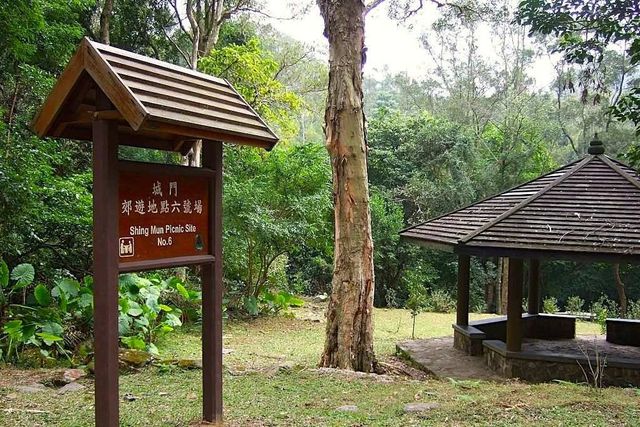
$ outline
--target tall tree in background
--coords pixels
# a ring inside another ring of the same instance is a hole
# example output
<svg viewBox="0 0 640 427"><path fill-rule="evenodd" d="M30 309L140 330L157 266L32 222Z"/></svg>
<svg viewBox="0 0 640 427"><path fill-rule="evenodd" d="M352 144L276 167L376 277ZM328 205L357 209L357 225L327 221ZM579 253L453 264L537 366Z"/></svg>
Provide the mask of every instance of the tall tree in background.
<svg viewBox="0 0 640 427"><path fill-rule="evenodd" d="M255 11L254 0L186 0L184 18L179 0L167 0L174 12L176 21L183 33L187 35L191 43L190 53L185 52L176 44L176 48L180 51L190 68L197 69L198 60L211 52L217 43L222 25L226 21L237 13Z"/></svg>
<svg viewBox="0 0 640 427"><path fill-rule="evenodd" d="M557 51L563 53L566 60L570 63L579 64L584 66L579 79L582 87L581 100L586 101L591 91L595 94L593 100L596 104L608 89L603 81L603 69L606 50L616 46L628 57L630 66L640 64L640 8L637 0L593 0L589 2L580 2L573 0L523 0L519 6L518 20L521 24L529 26L531 34L554 35L557 39ZM624 87L622 83L611 99L610 114L620 121L628 121L634 124L637 133L640 134L640 87L637 81ZM630 152L630 159L640 166L640 145L636 144ZM624 73L622 77L624 84Z"/></svg>
<svg viewBox="0 0 640 427"><path fill-rule="evenodd" d="M334 267L331 296L328 308L325 346L319 365L369 372L374 371L375 363L373 344L372 316L374 289L373 245L372 239L367 169L367 148L365 136L362 83L362 67L365 61L364 38L364 22L366 9L362 0L317 0L325 25L324 34L329 40L329 82L325 121L326 144L332 164L335 232Z"/></svg>
<svg viewBox="0 0 640 427"><path fill-rule="evenodd" d="M111 15L113 11L114 0L105 0L102 9L100 17L100 41L105 44L110 45L110 25Z"/></svg>
<svg viewBox="0 0 640 427"><path fill-rule="evenodd" d="M175 14L175 19L181 31L190 41L190 51L186 53L168 32L167 37L174 45L192 70L197 70L199 59L211 53L217 43L222 25L234 15L243 12L256 11L253 7L254 0L186 0L185 11L186 18L182 16L180 0L167 0ZM197 140L190 153L185 158L182 164L193 166L200 166L201 160L202 140Z"/></svg>

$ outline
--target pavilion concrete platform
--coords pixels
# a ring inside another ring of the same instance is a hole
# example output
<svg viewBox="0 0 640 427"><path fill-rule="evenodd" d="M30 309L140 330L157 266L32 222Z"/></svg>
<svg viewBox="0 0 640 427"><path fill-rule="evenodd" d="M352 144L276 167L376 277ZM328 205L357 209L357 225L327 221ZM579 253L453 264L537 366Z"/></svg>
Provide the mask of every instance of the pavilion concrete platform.
<svg viewBox="0 0 640 427"><path fill-rule="evenodd" d="M565 339L553 340L524 338L521 351L509 351L502 340L483 340L483 362L495 372L504 377L517 378L531 382L546 382L554 380L561 380L575 382L585 382L592 381L592 372L596 371L598 366L604 365L603 385L640 387L640 347L615 344L607 341L604 337L577 336L573 339Z"/></svg>
<svg viewBox="0 0 640 427"><path fill-rule="evenodd" d="M396 346L396 353L415 367L424 371L437 378L451 378L461 380L488 380L502 382L514 378L535 383L557 380L569 381L579 383L586 382L585 373L589 376L591 371L587 357L591 360L591 365L594 370L599 363L605 363L603 384L613 386L640 386L640 347L635 347L610 343L602 336L577 336L576 338L555 340L528 338L524 339L521 352L507 351L505 342L498 340L486 340L482 342L483 351L482 355L473 356L462 350L453 347L453 337L437 338L399 342Z"/></svg>
<svg viewBox="0 0 640 427"><path fill-rule="evenodd" d="M411 340L396 343L396 354L404 359L416 368L421 370L437 378L452 378L458 380L480 380L505 381L504 377L493 371L486 365L482 357L475 357L455 348L454 349L452 337Z"/></svg>

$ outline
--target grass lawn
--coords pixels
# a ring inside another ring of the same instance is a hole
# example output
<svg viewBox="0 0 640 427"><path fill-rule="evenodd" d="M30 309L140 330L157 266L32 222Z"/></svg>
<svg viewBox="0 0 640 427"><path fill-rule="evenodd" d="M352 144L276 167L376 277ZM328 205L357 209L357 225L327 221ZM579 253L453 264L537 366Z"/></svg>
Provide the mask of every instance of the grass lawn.
<svg viewBox="0 0 640 427"><path fill-rule="evenodd" d="M313 370L323 345L324 325L310 312L302 310L296 320L282 317L260 319L249 322L231 322L225 325L224 347L233 351L225 356L225 414L228 426L308 426L319 425L342 426L481 425L626 425L640 425L640 392L636 389L611 388L599 391L572 384L550 384L530 385L516 381L505 383L439 380L418 381L395 377L357 376ZM152 367L138 373L121 376L120 395L131 394L136 400L121 402L121 426L184 426L199 419L201 404L201 372L167 368ZM47 371L23 371L11 368L0 369L0 426L90 426L93 421L93 385L90 379L80 380L87 389L62 395L51 389L25 395L12 386L33 382ZM411 337L411 321L407 311L386 309L375 311L375 337L377 355L383 359L392 355L396 341ZM159 346L164 357L199 357L199 328L192 327L164 339ZM454 314L425 313L418 316L415 334L420 338L450 335ZM401 408L410 402L434 402L440 407L422 415L405 414ZM598 326L582 322L578 324L578 333L591 334L600 332ZM358 405L355 412L335 411L341 405Z"/></svg>

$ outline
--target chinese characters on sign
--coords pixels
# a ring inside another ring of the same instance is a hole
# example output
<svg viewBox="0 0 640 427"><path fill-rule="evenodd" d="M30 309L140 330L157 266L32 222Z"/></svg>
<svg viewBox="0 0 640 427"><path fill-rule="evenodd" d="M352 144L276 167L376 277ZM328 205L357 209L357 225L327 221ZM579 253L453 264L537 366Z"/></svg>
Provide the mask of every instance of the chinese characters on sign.
<svg viewBox="0 0 640 427"><path fill-rule="evenodd" d="M189 176L172 173L146 173L122 171L119 178L119 257L121 263L126 262L209 254L208 241L208 232L209 216L208 211L209 179L201 176Z"/></svg>

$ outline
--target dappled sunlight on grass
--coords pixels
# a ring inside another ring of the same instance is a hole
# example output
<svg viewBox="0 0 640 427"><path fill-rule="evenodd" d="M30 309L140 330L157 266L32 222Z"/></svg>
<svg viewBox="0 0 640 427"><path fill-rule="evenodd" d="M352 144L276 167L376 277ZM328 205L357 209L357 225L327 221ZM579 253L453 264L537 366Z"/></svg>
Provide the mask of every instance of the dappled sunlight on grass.
<svg viewBox="0 0 640 427"><path fill-rule="evenodd" d="M595 322L584 321L578 320L576 323L576 335L603 335L601 330L601 326Z"/></svg>
<svg viewBox="0 0 640 427"><path fill-rule="evenodd" d="M374 344L376 352L380 355L387 355L392 354L395 350L395 344L399 341L411 339L412 323L412 318L409 310L401 309L376 309L374 313ZM452 325L455 321L456 313L435 313L427 312L418 314L416 321L416 328L415 335L417 339L449 336L453 335ZM469 316L471 320L486 318L494 316L490 314L476 314L474 313Z"/></svg>
<svg viewBox="0 0 640 427"><path fill-rule="evenodd" d="M324 321L279 317L264 317L258 319L243 321L227 321L224 326L224 347L230 351L225 357L225 365L236 370L248 370L285 363L310 367L317 365L323 347L325 325ZM412 319L409 311L402 309L374 309L374 345L377 356L383 358L394 354L396 342L411 338ZM167 335L158 345L163 358L201 358L201 341L199 324L183 328L181 333ZM420 313L416 320L416 339L449 336L453 334L452 325L455 321L455 313ZM600 333L600 326L595 323L579 321L576 326L578 335L596 335ZM495 317L495 315L471 313L470 319L474 320Z"/></svg>
<svg viewBox="0 0 640 427"><path fill-rule="evenodd" d="M236 369L252 369L284 362L306 366L314 366L318 363L324 342L325 322L282 317L267 317L244 321L227 321L224 327L224 347L232 351L225 358L225 364ZM409 311L401 309L374 309L374 347L379 358L394 354L396 342L411 338L412 319ZM200 336L200 329L197 325L183 328L184 333L167 335L158 345L163 358L199 358L201 353ZM452 325L455 321L455 313L420 313L416 320L416 338L424 338L446 336L452 336ZM492 317L488 314L472 314L471 319Z"/></svg>
<svg viewBox="0 0 640 427"><path fill-rule="evenodd" d="M640 416L639 395L637 390L616 388L595 391L587 387L565 383L531 385L515 381L504 383L473 381L384 379L374 376L358 378L338 373L323 374L307 369L271 370L224 376L224 397L226 426L351 426L355 425L378 426L455 425L525 426L534 425L636 425ZM130 399L121 399L121 426L185 426L201 417L201 371L195 370L148 368L137 374L122 375L120 379L120 396L128 394ZM60 395L52 389L27 395L18 393L9 388L0 388L0 425L8 427L37 426L85 427L93 425L92 398L93 386L90 380L80 380L87 388L79 392ZM414 402L430 402L436 408L424 414L408 414L403 411L404 405ZM336 411L342 405L357 405L355 412Z"/></svg>
<svg viewBox="0 0 640 427"><path fill-rule="evenodd" d="M322 349L325 324L317 319L304 320L269 316L248 321L228 321L224 328L224 347L233 351L225 356L224 392L226 425L233 426L334 426L355 425L378 426L443 425L610 425L637 425L640 418L640 392L636 389L611 388L600 391L568 383L531 385L515 381L506 382L434 380L418 381L397 377L355 376L337 372L324 374L314 370ZM133 400L121 399L121 426L185 426L199 419L201 408L201 371L165 366L147 368L136 374L120 375L120 394L134 396ZM93 382L87 377L79 382L87 387L78 392L61 395L51 389L27 395L14 391L10 378L0 385L0 425L9 427L34 426L84 427L93 425ZM383 358L392 354L396 342L411 337L411 317L408 311L395 309L375 309L375 351ZM164 358L200 358L200 327L195 325L182 328L164 338L159 346ZM455 314L423 313L417 317L416 334L421 338L451 335ZM436 408L424 414L408 414L403 411L404 404L429 401ZM0 374L5 379L13 377L15 383L23 383L27 372L6 368ZM599 333L599 325L579 321L577 328L581 334ZM336 411L342 405L357 405L355 412ZM473 314L472 320L492 316Z"/></svg>

